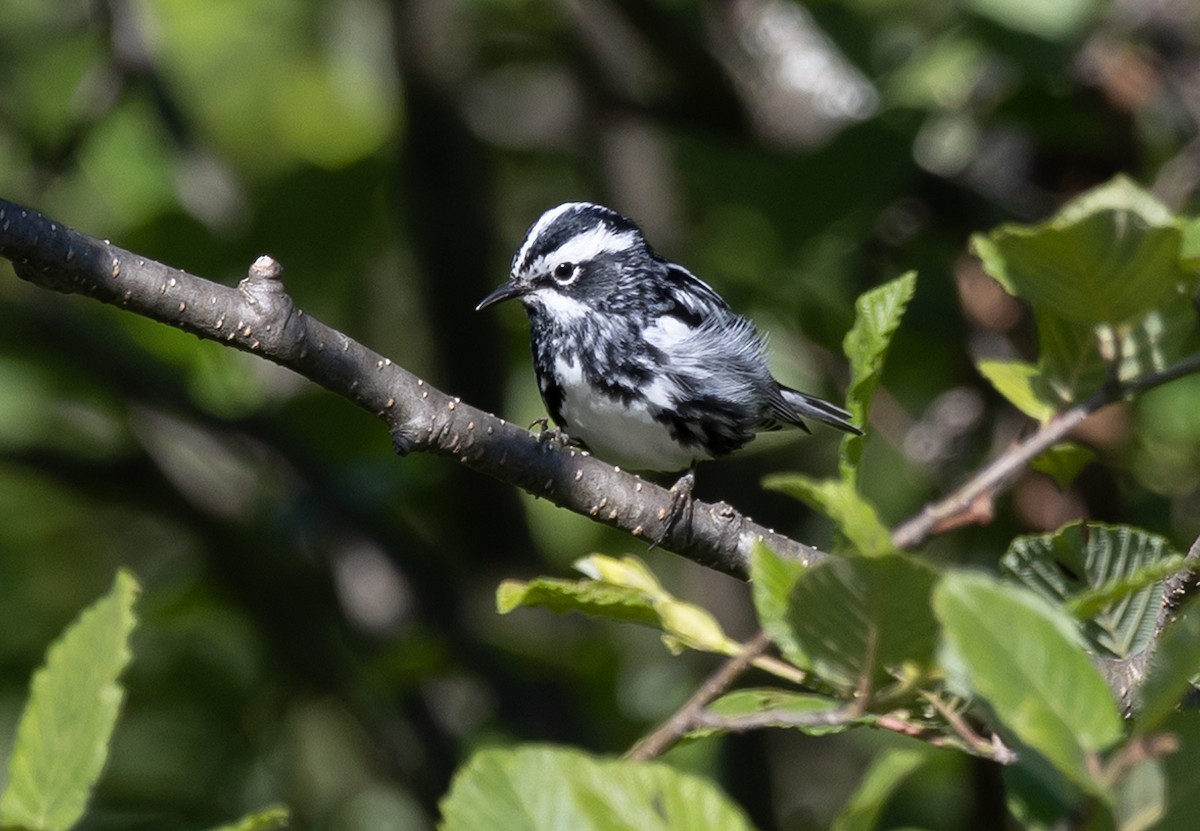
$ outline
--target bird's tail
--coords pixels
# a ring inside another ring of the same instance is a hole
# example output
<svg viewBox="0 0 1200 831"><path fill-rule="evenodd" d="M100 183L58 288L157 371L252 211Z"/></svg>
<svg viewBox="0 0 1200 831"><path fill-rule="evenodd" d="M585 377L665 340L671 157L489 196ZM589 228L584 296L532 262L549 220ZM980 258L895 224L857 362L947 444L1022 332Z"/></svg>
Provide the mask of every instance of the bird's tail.
<svg viewBox="0 0 1200 831"><path fill-rule="evenodd" d="M801 418L809 418L826 424L855 435L862 435L863 431L849 421L851 414L844 409L827 401L781 385L780 389L784 399L794 412L794 417L784 419L805 429Z"/></svg>

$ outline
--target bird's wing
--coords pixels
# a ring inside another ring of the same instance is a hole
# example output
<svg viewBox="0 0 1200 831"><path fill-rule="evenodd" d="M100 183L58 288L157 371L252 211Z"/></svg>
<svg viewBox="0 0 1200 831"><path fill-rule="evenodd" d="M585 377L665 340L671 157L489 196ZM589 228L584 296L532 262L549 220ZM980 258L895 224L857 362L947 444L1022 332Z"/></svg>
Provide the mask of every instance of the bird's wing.
<svg viewBox="0 0 1200 831"><path fill-rule="evenodd" d="M729 307L722 297L706 283L684 268L675 264L669 264L666 274L667 292L675 304L677 315L694 327L699 325L704 319L716 314L728 312Z"/></svg>

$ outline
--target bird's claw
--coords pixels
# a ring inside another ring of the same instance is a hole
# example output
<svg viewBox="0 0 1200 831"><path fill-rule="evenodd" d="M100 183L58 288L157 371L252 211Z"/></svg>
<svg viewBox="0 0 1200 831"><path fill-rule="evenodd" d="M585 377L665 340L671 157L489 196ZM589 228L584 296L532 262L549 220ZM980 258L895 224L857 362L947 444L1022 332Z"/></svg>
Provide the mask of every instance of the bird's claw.
<svg viewBox="0 0 1200 831"><path fill-rule="evenodd" d="M693 494L695 483L695 470L688 470L670 489L670 502L663 518L662 529L649 546L651 550L661 545L671 534L680 521L686 517L687 521L686 525L690 526L691 516L694 503Z"/></svg>
<svg viewBox="0 0 1200 831"><path fill-rule="evenodd" d="M558 426L551 427L548 418L543 417L535 420L528 429L540 428L536 434L539 444L553 446L560 449L576 444L576 442Z"/></svg>

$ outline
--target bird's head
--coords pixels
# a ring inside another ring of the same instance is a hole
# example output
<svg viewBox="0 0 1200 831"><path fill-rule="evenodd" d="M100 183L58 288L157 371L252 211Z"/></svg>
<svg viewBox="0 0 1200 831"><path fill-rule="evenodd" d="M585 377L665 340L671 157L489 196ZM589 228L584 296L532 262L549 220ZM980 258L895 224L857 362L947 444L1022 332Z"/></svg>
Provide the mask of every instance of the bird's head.
<svg viewBox="0 0 1200 831"><path fill-rule="evenodd" d="M611 297L623 278L629 276L632 270L647 266L656 257L645 242L642 232L631 220L608 208L591 203L577 202L562 204L544 213L529 229L513 260L509 280L490 294L477 306L479 310L505 300L519 298L526 306L565 321L588 313Z"/></svg>

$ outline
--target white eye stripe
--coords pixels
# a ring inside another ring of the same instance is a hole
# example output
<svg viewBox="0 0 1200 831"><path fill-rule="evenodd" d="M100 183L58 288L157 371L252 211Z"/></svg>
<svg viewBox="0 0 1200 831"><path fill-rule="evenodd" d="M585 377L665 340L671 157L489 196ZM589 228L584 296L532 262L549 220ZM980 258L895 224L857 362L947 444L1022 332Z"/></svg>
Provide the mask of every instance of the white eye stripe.
<svg viewBox="0 0 1200 831"><path fill-rule="evenodd" d="M553 251L536 259L525 271L530 274L537 274L562 262L578 263L594 259L602 254L624 251L636 245L638 241L636 231L615 232L601 225L572 237Z"/></svg>

